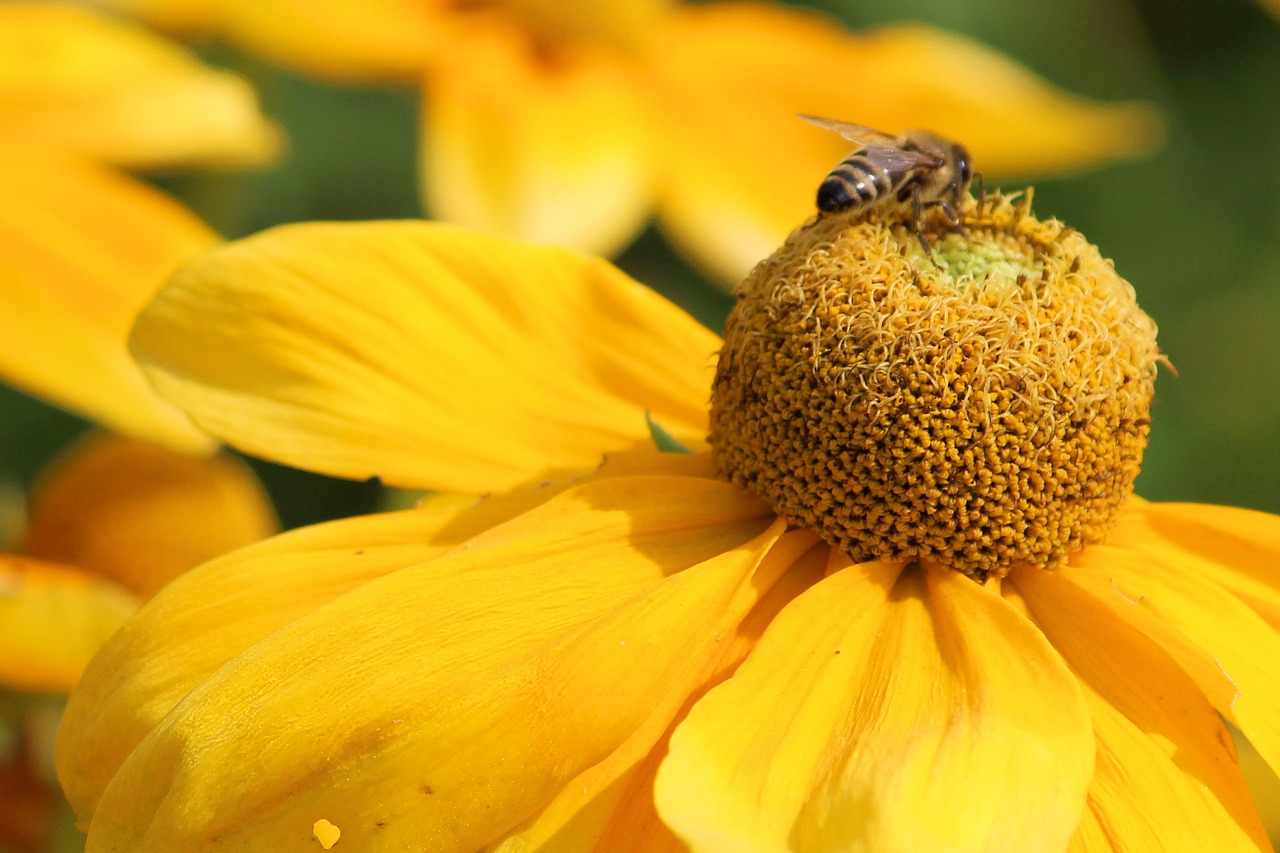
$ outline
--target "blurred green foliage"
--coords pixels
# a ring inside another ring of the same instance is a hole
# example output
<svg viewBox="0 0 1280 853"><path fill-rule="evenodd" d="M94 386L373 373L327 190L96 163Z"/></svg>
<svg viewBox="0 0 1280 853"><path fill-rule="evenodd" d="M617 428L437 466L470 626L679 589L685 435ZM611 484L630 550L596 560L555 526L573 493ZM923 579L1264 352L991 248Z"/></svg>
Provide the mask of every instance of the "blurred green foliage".
<svg viewBox="0 0 1280 853"><path fill-rule="evenodd" d="M921 21L973 36L1069 90L1103 100L1144 99L1156 103L1168 120L1168 143L1153 157L1037 184L1034 207L1041 217L1058 217L1092 238L1137 288L1143 305L1161 325L1161 344L1179 373L1165 372L1159 383L1153 437L1138 489L1149 498L1227 503L1280 512L1280 403L1276 375L1280 360L1280 107L1280 23L1254 4L1237 0L1207 3L1190 0L1069 0L1029 4L1011 0L815 0L810 4L857 30L903 20ZM418 94L414 91L334 86L298 76L212 43L196 45L211 62L243 72L258 84L266 112L287 128L291 151L276 168L259 172L193 173L150 176L158 185L180 197L229 238L288 221L420 217L416 162ZM26 483L85 423L12 390L0 387L0 479ZM733 300L690 268L651 227L617 260L621 267L718 328ZM377 485L346 483L258 463L288 526L373 509L380 495Z"/></svg>

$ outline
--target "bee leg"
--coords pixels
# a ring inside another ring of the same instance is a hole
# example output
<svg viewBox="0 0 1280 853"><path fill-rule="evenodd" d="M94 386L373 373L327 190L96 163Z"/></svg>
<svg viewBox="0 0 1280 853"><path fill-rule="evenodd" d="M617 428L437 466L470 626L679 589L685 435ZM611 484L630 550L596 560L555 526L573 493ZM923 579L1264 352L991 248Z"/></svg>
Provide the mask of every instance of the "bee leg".
<svg viewBox="0 0 1280 853"><path fill-rule="evenodd" d="M923 231L918 229L915 232L915 233L924 252L931 262L937 265L937 262L932 253L931 247Z"/></svg>
<svg viewBox="0 0 1280 853"><path fill-rule="evenodd" d="M969 239L969 233L962 221L962 217L950 203L941 199L926 202L923 207L938 207L942 209L945 215L952 226L952 230L960 234L967 240Z"/></svg>
<svg viewBox="0 0 1280 853"><path fill-rule="evenodd" d="M915 185L912 189L912 201L913 217L912 230L917 237L926 256L936 265L937 263L932 253L931 247L925 235L922 220L924 207L931 206L935 203L922 204L920 185Z"/></svg>
<svg viewBox="0 0 1280 853"><path fill-rule="evenodd" d="M977 214L980 219L983 215L985 204L986 194L985 183L983 173L977 171L973 176L974 181L978 184L979 191L977 209Z"/></svg>

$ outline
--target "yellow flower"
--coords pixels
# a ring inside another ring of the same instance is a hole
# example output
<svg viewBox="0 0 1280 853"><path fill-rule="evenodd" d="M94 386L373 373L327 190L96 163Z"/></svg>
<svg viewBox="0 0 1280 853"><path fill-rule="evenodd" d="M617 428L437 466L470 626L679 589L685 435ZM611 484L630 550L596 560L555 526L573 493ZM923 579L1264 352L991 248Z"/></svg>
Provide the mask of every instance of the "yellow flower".
<svg viewBox="0 0 1280 853"><path fill-rule="evenodd" d="M139 319L132 345L158 389L214 434L255 453L336 474L423 488L499 492L469 506L453 500L294 531L204 565L170 584L107 644L72 697L59 739L58 775L89 832L89 851L314 850L313 845L442 851L1269 850L1220 714L1240 728L1273 767L1280 763L1278 517L1225 507L1149 503L1129 495L1155 368L1154 327L1136 307L1132 290L1083 238L1003 200L967 208L968 235L935 240L933 265L901 221L834 216L807 223L747 281L724 342L601 260L425 222L287 226L216 250L183 268ZM824 443L838 406L864 427L871 408L883 413L885 460L869 482L850 482L866 452ZM837 486L864 503L898 553L829 507ZM937 438L986 431L972 448L925 445L916 426L946 413ZM700 453L656 453L644 412ZM518 485L589 464L611 452L597 473L553 485ZM706 405L715 349L722 347L710 437ZM757 469L734 453L767 446L776 465ZM720 404L761 394L734 422ZM754 491L816 524L791 524ZM830 323L842 331L829 347L813 336ZM950 479L918 487L941 469Z"/></svg>
<svg viewBox="0 0 1280 853"><path fill-rule="evenodd" d="M277 61L337 79L423 84L421 171L427 208L435 217L526 239L559 243L602 255L617 252L655 212L666 232L695 262L727 283L736 283L812 206L811 188L847 151L846 142L796 121L797 111L833 116L893 131L922 126L967 142L987 179L1069 170L1149 150L1159 132L1151 110L1137 105L1103 106L1066 94L982 45L927 27L906 24L853 35L819 14L764 3L687 4L664 0L449 2L390 0L225 0L216 13L221 34ZM164 21L211 4L187 0L116 0L112 3Z"/></svg>
<svg viewBox="0 0 1280 853"><path fill-rule="evenodd" d="M21 851L45 849L53 818L52 732L63 695L72 689L92 655L143 601L177 574L211 558L271 535L278 529L269 501L249 469L232 457L190 458L138 440L96 433L77 443L46 471L32 495L27 522L14 554L0 554L0 702L0 843Z"/></svg>
<svg viewBox="0 0 1280 853"><path fill-rule="evenodd" d="M278 148L278 132L259 114L252 90L238 77L204 68L186 52L148 33L68 4L0 3L0 379L122 432L156 441L183 452L208 452L213 445L179 413L152 393L122 345L134 315L176 265L217 242L217 235L176 202L111 167L222 166L260 162Z"/></svg>

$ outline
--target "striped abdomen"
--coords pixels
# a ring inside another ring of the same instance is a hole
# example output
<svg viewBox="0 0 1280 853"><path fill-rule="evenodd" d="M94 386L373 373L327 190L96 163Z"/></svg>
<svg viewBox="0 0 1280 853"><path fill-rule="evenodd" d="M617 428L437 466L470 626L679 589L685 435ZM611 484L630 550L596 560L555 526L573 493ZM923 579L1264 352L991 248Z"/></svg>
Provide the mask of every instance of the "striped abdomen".
<svg viewBox="0 0 1280 853"><path fill-rule="evenodd" d="M830 213L857 207L871 206L878 198L889 196L895 188L895 183L906 175L900 173L896 176L887 169L871 161L863 150L852 154L836 166L821 183L817 196L817 206L821 211Z"/></svg>

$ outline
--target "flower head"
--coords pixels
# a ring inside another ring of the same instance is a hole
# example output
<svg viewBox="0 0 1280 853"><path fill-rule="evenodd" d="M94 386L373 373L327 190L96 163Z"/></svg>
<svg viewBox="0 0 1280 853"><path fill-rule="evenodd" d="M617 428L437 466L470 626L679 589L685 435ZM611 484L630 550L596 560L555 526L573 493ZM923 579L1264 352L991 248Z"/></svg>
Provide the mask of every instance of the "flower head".
<svg viewBox="0 0 1280 853"><path fill-rule="evenodd" d="M1103 521L1069 525L1024 550L941 552L928 537L901 542L899 553L825 530L822 496L789 505L748 450L755 409L724 413L725 395L749 389L751 371L783 398L809 383L813 419L787 415L797 438L773 438L778 467L809 457L808 431L844 429L829 413L845 404L852 423L884 422L887 439L914 434L899 418L933 406L989 431L997 451L1004 432L1042 425L1051 454L1068 447L1079 465L1045 475L1089 477L1088 428L1057 417L1084 408L1105 419L1145 406L1154 351L1152 327L1092 248L1002 199L933 249L940 272L903 220L832 218L805 225L746 288L725 346L708 453L698 438L716 341L686 317L605 265L562 250L536 249L425 222L286 227L215 251L184 268L141 317L133 347L161 391L225 440L346 474L482 491L540 478L601 451L613 451L595 474L297 531L199 567L161 591L102 651L72 699L58 748L61 780L89 828L89 850L308 849L321 828L330 843L452 851L1268 849L1220 714L1236 724L1274 767L1280 762L1279 687L1269 664L1280 651L1280 596L1271 566L1280 557L1280 518L1219 507L1150 504L1128 494L1129 463L1097 490ZM834 316L862 295L900 289L893 310L924 341L929 322L973 318L955 307L928 310L929 298L971 288L993 306L1043 297L1031 317L1084 337L1063 347L1046 333L1043 346L993 355L1018 320L994 313L990 341L965 357L995 373L946 410L930 380L957 369L942 349L880 384L877 411L864 411L857 353L823 343L804 317ZM1001 365L1067 354L1061 370L1081 369L1077 380L1034 392L1017 387ZM996 493L976 467L966 487L963 451L943 454L957 483L943 486L976 508ZM885 498L898 518L885 529L906 531L910 485L854 462L839 470L907 489ZM702 452L658 454L644 440L644 410ZM1142 425L1111 439L1135 450ZM751 324L776 296L775 324ZM810 355L801 361L794 333L809 330ZM1108 317L1125 315L1137 330L1118 335ZM942 521L920 518L919 527L944 537ZM1090 294L1108 293L1111 307L1087 304ZM1132 372L1133 391L1107 377Z"/></svg>
<svg viewBox="0 0 1280 853"><path fill-rule="evenodd" d="M1041 223L1001 197L988 204L969 199L964 237L954 233L935 247L929 261L901 249L913 242L905 223L877 215L823 217L803 227L745 280L727 329L711 400L711 445L733 481L758 492L793 523L810 528L859 559L923 557L969 573L1006 572L1013 564L1056 565L1087 542L1103 542L1133 484L1147 436L1157 357L1154 324L1137 306L1133 290L1082 236L1055 222Z"/></svg>

